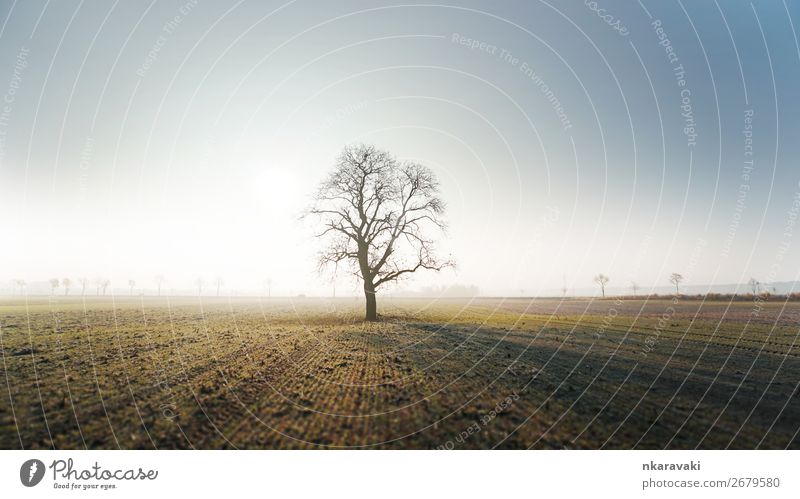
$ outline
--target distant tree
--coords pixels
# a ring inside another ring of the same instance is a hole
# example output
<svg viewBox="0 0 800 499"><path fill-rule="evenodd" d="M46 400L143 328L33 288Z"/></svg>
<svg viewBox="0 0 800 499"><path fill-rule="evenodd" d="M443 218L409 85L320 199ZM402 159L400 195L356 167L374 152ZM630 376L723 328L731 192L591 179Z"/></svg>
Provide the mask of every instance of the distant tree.
<svg viewBox="0 0 800 499"><path fill-rule="evenodd" d="M198 277L195 281L195 286L197 287L198 291L198 295L202 295L203 286L204 284L204 280L200 277Z"/></svg>
<svg viewBox="0 0 800 499"><path fill-rule="evenodd" d="M128 280L128 285L130 289L130 295L133 296L134 292L135 284L136 286L136 281L134 280Z"/></svg>
<svg viewBox="0 0 800 499"><path fill-rule="evenodd" d="M64 295L68 295L70 287L71 287L72 283L71 279L67 277L64 277L61 282L63 287L64 287Z"/></svg>
<svg viewBox="0 0 800 499"><path fill-rule="evenodd" d="M671 282L676 288L676 295L680 295L680 292L679 287L680 283L684 278L681 274L677 273L672 273L669 278L669 282Z"/></svg>
<svg viewBox="0 0 800 499"><path fill-rule="evenodd" d="M102 287L105 280L103 278L97 277L99 278L95 278L94 282L96 289L96 296L100 296L100 292Z"/></svg>
<svg viewBox="0 0 800 499"><path fill-rule="evenodd" d="M24 289L26 286L26 281L22 279L14 279L12 282L15 288L19 288L20 295L24 295Z"/></svg>
<svg viewBox="0 0 800 499"><path fill-rule="evenodd" d="M429 231L444 231L446 225L442 219L446 206L439 196L439 183L432 171L421 164L397 161L391 154L369 145L346 146L331 173L320 185L314 201L305 216L312 216L320 221L323 228L316 236L324 240L327 246L319 254L319 270L346 262L355 277L362 280L366 303L366 321L377 321L377 306L376 293L379 287L422 269L438 271L454 264L448 260L441 260L435 255L433 239L425 235Z"/></svg>
<svg viewBox="0 0 800 499"><path fill-rule="evenodd" d="M79 281L81 285L81 292L82 296L85 295L85 291L87 286L90 280L84 277L82 278L80 278Z"/></svg>
<svg viewBox="0 0 800 499"><path fill-rule="evenodd" d="M631 283L631 287L633 294L634 297L637 296L637 291L640 289L637 283L632 281Z"/></svg>
<svg viewBox="0 0 800 499"><path fill-rule="evenodd" d="M748 283L751 287L752 293L754 296L758 294L760 290L761 284L759 281L754 278L751 278L748 282Z"/></svg>
<svg viewBox="0 0 800 499"><path fill-rule="evenodd" d="M267 292L267 297L271 297L271 293L272 279L270 278L266 278L263 283L265 291Z"/></svg>
<svg viewBox="0 0 800 499"><path fill-rule="evenodd" d="M57 287L58 288L59 287L59 283L60 283L59 279L55 278L49 280L49 281L51 288L51 294L54 294Z"/></svg>
<svg viewBox="0 0 800 499"><path fill-rule="evenodd" d="M605 297L605 287L608 282L609 282L610 278L607 276L603 274L599 274L593 278L594 282L600 285L601 289L602 297Z"/></svg>
<svg viewBox="0 0 800 499"><path fill-rule="evenodd" d="M220 289L224 282L222 278L218 276L218 277L215 278L214 283L216 287L216 296L220 296Z"/></svg>
<svg viewBox="0 0 800 499"><path fill-rule="evenodd" d="M102 292L104 297L106 295L106 291L108 287L111 283L111 281L107 279L104 279L101 284Z"/></svg>
<svg viewBox="0 0 800 499"><path fill-rule="evenodd" d="M156 275L154 279L157 285L158 292L158 296L161 296L161 289L162 285L166 282L166 277L160 274Z"/></svg>

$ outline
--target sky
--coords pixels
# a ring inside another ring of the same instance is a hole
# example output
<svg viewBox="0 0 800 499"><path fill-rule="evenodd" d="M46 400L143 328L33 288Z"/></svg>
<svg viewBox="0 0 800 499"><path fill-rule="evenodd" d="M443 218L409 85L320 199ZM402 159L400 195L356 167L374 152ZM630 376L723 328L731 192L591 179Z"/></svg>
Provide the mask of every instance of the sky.
<svg viewBox="0 0 800 499"><path fill-rule="evenodd" d="M333 279L316 273L314 228L297 220L344 145L366 142L430 167L440 179L449 228L439 247L457 262L457 269L417 275L386 292L459 284L477 286L484 295L552 294L555 290L592 288L592 276L604 272L619 293L635 281L644 290L667 285L670 272L682 272L688 285L796 280L800 269L800 245L793 225L799 210L800 54L796 35L800 6L784 1L453 1L445 5L373 1L33 1L0 3L0 289L13 279L107 278L120 290L132 278L143 288L155 288L154 275L165 275L172 289L191 289L196 278L224 278L226 292L258 290L271 278L273 295L330 295ZM358 283L341 276L335 282L338 294L358 293Z"/></svg>

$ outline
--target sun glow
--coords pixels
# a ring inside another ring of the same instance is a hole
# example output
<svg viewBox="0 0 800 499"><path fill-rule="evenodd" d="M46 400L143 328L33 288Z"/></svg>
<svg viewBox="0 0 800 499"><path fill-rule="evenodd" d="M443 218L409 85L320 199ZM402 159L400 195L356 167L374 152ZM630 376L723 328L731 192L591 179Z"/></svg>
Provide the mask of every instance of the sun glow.
<svg viewBox="0 0 800 499"><path fill-rule="evenodd" d="M257 199L258 204L267 209L274 215L284 215L289 211L295 211L301 208L305 197L300 188L299 180L295 174L285 168L279 167L262 167L257 172L252 186L253 194Z"/></svg>

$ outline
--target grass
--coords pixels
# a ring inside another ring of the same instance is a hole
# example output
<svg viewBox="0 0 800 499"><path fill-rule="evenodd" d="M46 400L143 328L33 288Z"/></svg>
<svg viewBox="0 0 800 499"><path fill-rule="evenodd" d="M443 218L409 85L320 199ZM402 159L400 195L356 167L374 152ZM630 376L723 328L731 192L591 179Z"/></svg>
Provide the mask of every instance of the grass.
<svg viewBox="0 0 800 499"><path fill-rule="evenodd" d="M800 304L684 301L479 299L473 300L379 300L382 322L363 323L361 300L280 300L188 298L77 298L60 297L0 300L0 332L4 386L0 406L0 448L343 448L800 448L800 349L795 343L800 323Z"/></svg>

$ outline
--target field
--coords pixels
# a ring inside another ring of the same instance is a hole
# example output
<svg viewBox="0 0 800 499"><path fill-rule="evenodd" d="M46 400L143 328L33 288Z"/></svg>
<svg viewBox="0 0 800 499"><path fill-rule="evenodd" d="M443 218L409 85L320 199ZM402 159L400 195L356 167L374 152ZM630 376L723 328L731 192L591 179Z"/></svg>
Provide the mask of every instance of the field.
<svg viewBox="0 0 800 499"><path fill-rule="evenodd" d="M660 448L800 448L800 347L796 344L800 319L800 304L655 300L651 301L502 299L444 300L379 300L381 322L361 322L362 302L356 299L90 298L58 297L0 300L0 336L3 362L0 395L0 448L344 448Z"/></svg>

